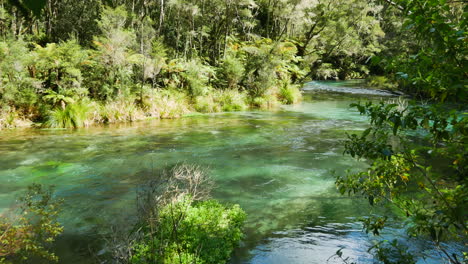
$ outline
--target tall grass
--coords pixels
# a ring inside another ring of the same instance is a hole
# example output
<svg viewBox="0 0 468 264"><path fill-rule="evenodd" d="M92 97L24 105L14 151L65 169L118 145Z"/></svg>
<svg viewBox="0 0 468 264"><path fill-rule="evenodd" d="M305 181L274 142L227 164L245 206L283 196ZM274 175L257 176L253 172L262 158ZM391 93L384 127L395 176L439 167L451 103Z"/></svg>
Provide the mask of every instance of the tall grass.
<svg viewBox="0 0 468 264"><path fill-rule="evenodd" d="M46 127L63 128L76 128L89 126L90 124L94 123L93 117L92 105L87 102L76 102L78 103L69 104L64 108L56 108L50 111L49 111L45 124Z"/></svg>
<svg viewBox="0 0 468 264"><path fill-rule="evenodd" d="M7 128L27 127L32 125L32 121L21 115L22 114L15 109L7 107L4 108L0 108L0 130L3 129Z"/></svg>
<svg viewBox="0 0 468 264"><path fill-rule="evenodd" d="M286 82L283 82L279 90L279 92L278 96L280 100L283 104L295 104L299 102L301 100L302 96L298 86L285 81Z"/></svg>
<svg viewBox="0 0 468 264"><path fill-rule="evenodd" d="M233 90L224 90L219 92L217 98L218 103L221 107L222 111L243 111L247 109L248 108L247 99L247 94L244 92L240 92L237 90L231 89Z"/></svg>
<svg viewBox="0 0 468 264"><path fill-rule="evenodd" d="M182 92L173 89L168 90L156 91L151 94L148 99L146 105L146 112L158 117L168 119L177 118L182 116L190 112L191 108L188 95Z"/></svg>
<svg viewBox="0 0 468 264"><path fill-rule="evenodd" d="M253 98L251 103L255 108L264 109L273 109L279 107L280 103L278 99L278 89L275 87L273 87L268 89L260 96L258 96Z"/></svg>
<svg viewBox="0 0 468 264"><path fill-rule="evenodd" d="M107 123L126 122L131 122L144 119L145 118L145 114L143 110L137 107L137 106L132 98L128 99L123 98L119 98L118 100L111 101L104 104L100 106L100 117L103 122Z"/></svg>
<svg viewBox="0 0 468 264"><path fill-rule="evenodd" d="M216 100L215 96L211 94L207 94L209 95L195 97L194 102L194 107L197 112L206 113L222 112L221 111L221 107L220 105Z"/></svg>

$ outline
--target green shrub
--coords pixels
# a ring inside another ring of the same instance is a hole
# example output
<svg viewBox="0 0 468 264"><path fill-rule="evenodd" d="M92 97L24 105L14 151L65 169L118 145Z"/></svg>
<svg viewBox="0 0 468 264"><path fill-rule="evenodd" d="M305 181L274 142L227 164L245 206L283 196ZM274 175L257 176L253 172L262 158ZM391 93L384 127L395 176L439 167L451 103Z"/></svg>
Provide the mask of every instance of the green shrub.
<svg viewBox="0 0 468 264"><path fill-rule="evenodd" d="M221 111L221 107L215 100L215 99L213 95L207 95L205 96L197 96L194 100L194 107L196 111L204 113L208 113L219 112Z"/></svg>
<svg viewBox="0 0 468 264"><path fill-rule="evenodd" d="M151 104L149 107L155 112L159 113L159 117L168 119L180 117L190 112L190 108L189 99L185 93L172 89L155 92L151 98Z"/></svg>
<svg viewBox="0 0 468 264"><path fill-rule="evenodd" d="M46 119L45 126L49 127L60 128L75 128L88 126L94 122L91 115L92 111L91 105L87 102L78 102L76 103L72 103L67 105L63 108L56 108L50 111Z"/></svg>
<svg viewBox="0 0 468 264"><path fill-rule="evenodd" d="M184 63L184 70L181 74L187 89L192 96L196 96L205 95L211 90L210 87L209 82L214 76L214 68L210 66L205 64L198 60L191 60Z"/></svg>
<svg viewBox="0 0 468 264"><path fill-rule="evenodd" d="M248 107L247 102L246 104L247 98L247 94L236 90L223 90L225 91L220 91L217 95L216 101L218 102L222 110L230 112L231 111L243 111L247 109Z"/></svg>
<svg viewBox="0 0 468 264"><path fill-rule="evenodd" d="M0 263L38 263L39 259L47 260L47 263L59 261L57 256L48 249L57 236L63 231L63 227L58 223L57 219L60 209L61 201L53 198L52 194L53 190L52 188L45 189L42 185L35 184L28 187L27 193L19 199L18 212L11 212L11 216L0 215Z"/></svg>
<svg viewBox="0 0 468 264"><path fill-rule="evenodd" d="M222 62L218 68L219 78L223 82L222 85L228 89L236 88L244 76L245 70L243 63L241 60L233 56L227 56Z"/></svg>
<svg viewBox="0 0 468 264"><path fill-rule="evenodd" d="M162 208L159 214L159 226L158 233L153 237L148 237L142 242L135 246L135 253L131 259L130 263L149 263L153 260L160 260L160 263L184 263L188 264L195 263L218 264L227 262L234 248L238 243L242 237L242 233L241 229L246 216L242 209L237 205L227 207L214 200L195 202L188 196L180 196L179 199L173 201Z"/></svg>
<svg viewBox="0 0 468 264"><path fill-rule="evenodd" d="M132 99L119 98L119 99L112 101L108 102L101 106L100 110L100 114L102 121L107 123L126 122L130 122L143 119L145 116L142 110L138 108Z"/></svg>
<svg viewBox="0 0 468 264"><path fill-rule="evenodd" d="M395 82L388 79L387 77L383 76L372 76L368 78L367 78L365 82L366 86L372 88L376 89L389 90L397 90L398 88L398 84Z"/></svg>
<svg viewBox="0 0 468 264"><path fill-rule="evenodd" d="M302 95L299 89L298 85L294 85L286 81L285 81L281 87L279 91L279 97L280 101L284 104L293 104L298 103L301 99Z"/></svg>

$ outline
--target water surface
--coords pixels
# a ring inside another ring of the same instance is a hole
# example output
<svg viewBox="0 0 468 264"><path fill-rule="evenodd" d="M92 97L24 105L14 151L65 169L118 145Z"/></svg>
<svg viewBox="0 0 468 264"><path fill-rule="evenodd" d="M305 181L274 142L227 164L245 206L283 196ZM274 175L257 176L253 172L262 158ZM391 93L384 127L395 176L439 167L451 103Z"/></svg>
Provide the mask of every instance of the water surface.
<svg viewBox="0 0 468 264"><path fill-rule="evenodd" d="M341 142L345 137L345 133L365 129L365 119L349 107L349 103L359 100L388 100L389 94L356 88L356 83L314 83L306 84L304 88L304 103L270 112L259 111L235 113L213 114L175 120L155 120L129 124L73 130L13 130L0 132L0 208L8 208L13 202L15 197L33 182L56 185L56 195L66 200L60 221L65 225L65 233L59 240L58 252L62 263L91 263L89 248L99 249L102 235L108 233L110 225L128 225L134 216L135 194L137 186L149 180L155 171L182 162L193 163L207 167L216 184L213 196L225 203L238 203L247 213L246 236L230 263L326 263L341 263L336 258L329 258L341 247L345 248L344 253L359 263L372 262L368 253L369 239L362 233L358 218L368 213L370 209L364 202L339 195L334 185L334 173L342 173L346 170L364 168L365 164L344 156Z"/></svg>

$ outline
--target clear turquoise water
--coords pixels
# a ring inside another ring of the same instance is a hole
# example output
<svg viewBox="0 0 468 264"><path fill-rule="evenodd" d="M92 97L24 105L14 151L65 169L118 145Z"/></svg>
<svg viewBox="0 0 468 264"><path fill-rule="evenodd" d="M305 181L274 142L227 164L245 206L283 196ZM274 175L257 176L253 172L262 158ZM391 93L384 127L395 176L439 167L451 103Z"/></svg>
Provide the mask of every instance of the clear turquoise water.
<svg viewBox="0 0 468 264"><path fill-rule="evenodd" d="M66 200L61 219L66 231L57 244L61 263L91 263L90 252L100 250L100 238L109 231L109 224L128 225L134 216L135 194L137 186L147 181L157 170L181 162L193 163L207 167L216 184L213 196L223 202L240 204L248 214L245 238L230 263L324 263L341 247L345 247L344 253L360 263L372 262L366 250L370 242L362 232L357 219L371 210L363 201L340 196L334 186L334 173L342 173L347 169L360 169L366 165L342 155L343 150L340 141L345 138L345 133L364 129L366 120L348 107L351 101L388 98L385 94L351 90L360 83L312 83L306 85L304 102L295 106L290 106L271 112L250 112L215 114L172 120L156 120L129 124L73 130L13 130L0 132L0 208L7 208L14 202L14 198L33 182L56 185L56 195ZM340 263L337 259L331 258L328 263Z"/></svg>

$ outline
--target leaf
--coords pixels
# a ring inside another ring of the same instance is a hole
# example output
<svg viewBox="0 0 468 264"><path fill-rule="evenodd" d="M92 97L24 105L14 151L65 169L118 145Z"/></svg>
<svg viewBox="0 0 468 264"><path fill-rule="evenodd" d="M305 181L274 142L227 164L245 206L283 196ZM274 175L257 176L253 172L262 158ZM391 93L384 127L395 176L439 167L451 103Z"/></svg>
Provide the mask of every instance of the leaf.
<svg viewBox="0 0 468 264"><path fill-rule="evenodd" d="M367 128L363 133L361 136L361 138L366 138L372 130L372 128Z"/></svg>

